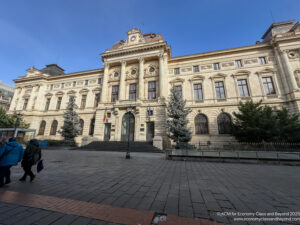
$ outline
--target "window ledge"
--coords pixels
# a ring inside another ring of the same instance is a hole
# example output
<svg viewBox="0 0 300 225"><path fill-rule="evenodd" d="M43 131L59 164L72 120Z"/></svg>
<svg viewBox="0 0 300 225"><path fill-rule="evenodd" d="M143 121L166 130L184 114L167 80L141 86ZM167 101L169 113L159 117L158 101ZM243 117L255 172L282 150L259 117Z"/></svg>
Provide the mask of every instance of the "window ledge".
<svg viewBox="0 0 300 225"><path fill-rule="evenodd" d="M205 101L203 100L195 100L195 103L203 103Z"/></svg>
<svg viewBox="0 0 300 225"><path fill-rule="evenodd" d="M266 95L267 98L277 98L279 96L275 94L269 94L271 95Z"/></svg>
<svg viewBox="0 0 300 225"><path fill-rule="evenodd" d="M219 102L227 101L227 99L225 98L221 99L217 99L218 103Z"/></svg>

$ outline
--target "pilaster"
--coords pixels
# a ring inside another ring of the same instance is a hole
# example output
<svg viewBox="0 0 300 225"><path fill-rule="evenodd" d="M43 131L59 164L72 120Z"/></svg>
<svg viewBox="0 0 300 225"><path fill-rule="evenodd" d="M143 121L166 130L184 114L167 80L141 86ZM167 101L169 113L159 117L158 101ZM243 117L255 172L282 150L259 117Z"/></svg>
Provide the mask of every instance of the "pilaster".
<svg viewBox="0 0 300 225"><path fill-rule="evenodd" d="M292 70L290 66L287 54L288 50L284 50L280 51L281 53L282 58L283 62L283 65L285 70L285 74L287 75L289 82L291 91L297 90L298 88L295 78L292 72Z"/></svg>
<svg viewBox="0 0 300 225"><path fill-rule="evenodd" d="M107 94L108 87L107 82L108 84L109 69L109 65L106 61L104 64L104 70L102 90L101 97L101 103L103 103L107 102L108 99Z"/></svg>
<svg viewBox="0 0 300 225"><path fill-rule="evenodd" d="M119 95L119 100L125 100L125 92L126 92L125 88L125 84L126 72L125 74L126 66L126 61L122 61L121 64L121 71L120 80Z"/></svg>
<svg viewBox="0 0 300 225"><path fill-rule="evenodd" d="M138 87L139 93L139 99L142 100L144 99L144 79L143 81L144 77L144 58L140 57L142 58L139 58L139 83Z"/></svg>
<svg viewBox="0 0 300 225"><path fill-rule="evenodd" d="M163 83L164 69L164 65L163 54L161 54L158 56L159 60L159 96L160 98L164 97L163 94L163 90L164 86Z"/></svg>

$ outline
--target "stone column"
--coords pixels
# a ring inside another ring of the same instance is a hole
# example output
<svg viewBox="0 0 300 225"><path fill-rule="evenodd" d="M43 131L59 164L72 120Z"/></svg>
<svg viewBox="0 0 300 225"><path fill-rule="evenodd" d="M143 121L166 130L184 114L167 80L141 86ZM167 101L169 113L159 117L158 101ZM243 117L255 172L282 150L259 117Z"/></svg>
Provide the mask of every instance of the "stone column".
<svg viewBox="0 0 300 225"><path fill-rule="evenodd" d="M108 81L109 71L109 65L108 63L104 63L104 72L102 84L101 102L102 103L103 103L107 102L108 98L107 100L107 92L108 84L107 86Z"/></svg>
<svg viewBox="0 0 300 225"><path fill-rule="evenodd" d="M144 58L140 57L142 58L139 58L139 82L138 86L139 94L139 99L142 100L144 99Z"/></svg>
<svg viewBox="0 0 300 225"><path fill-rule="evenodd" d="M121 64L121 72L120 79L119 94L119 100L125 100L125 91L126 93L125 85L125 81L126 75L125 71L126 67L126 61L122 61Z"/></svg>
<svg viewBox="0 0 300 225"><path fill-rule="evenodd" d="M294 75L290 66L289 61L287 54L287 50L283 50L282 52L281 50L282 61L283 59L283 64L285 71L285 73L288 78L290 85L291 90L289 91L293 91L298 89L298 88Z"/></svg>
<svg viewBox="0 0 300 225"><path fill-rule="evenodd" d="M280 56L279 51L277 47L275 47L274 50L275 54L275 58L277 63L281 78L281 82L282 81L285 94L289 93L289 85L284 72L282 63L280 59ZM260 76L259 79L261 79Z"/></svg>
<svg viewBox="0 0 300 225"><path fill-rule="evenodd" d="M159 97L163 97L163 90L164 86L163 85L164 67L163 54L160 54L159 57Z"/></svg>

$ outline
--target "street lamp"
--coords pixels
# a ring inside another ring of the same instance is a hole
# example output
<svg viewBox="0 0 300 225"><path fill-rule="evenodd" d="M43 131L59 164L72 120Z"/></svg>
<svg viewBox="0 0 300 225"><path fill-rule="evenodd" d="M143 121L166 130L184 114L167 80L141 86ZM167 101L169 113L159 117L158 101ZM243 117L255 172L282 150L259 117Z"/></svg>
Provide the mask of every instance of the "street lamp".
<svg viewBox="0 0 300 225"><path fill-rule="evenodd" d="M130 153L130 129L131 117L129 114L128 119L128 139L127 148L126 157L124 158L129 159L131 158ZM132 112L133 106L130 105L128 108L129 108L129 112Z"/></svg>
<svg viewBox="0 0 300 225"><path fill-rule="evenodd" d="M17 129L19 125L19 120L22 115L22 114L18 112L16 115L15 127L14 134L14 138L16 138L17 134Z"/></svg>

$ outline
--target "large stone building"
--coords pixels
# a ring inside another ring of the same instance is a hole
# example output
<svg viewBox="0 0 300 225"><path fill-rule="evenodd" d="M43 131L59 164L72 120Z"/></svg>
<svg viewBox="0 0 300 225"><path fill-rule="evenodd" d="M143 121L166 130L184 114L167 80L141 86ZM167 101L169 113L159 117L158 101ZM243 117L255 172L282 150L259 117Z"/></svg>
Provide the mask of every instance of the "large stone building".
<svg viewBox="0 0 300 225"><path fill-rule="evenodd" d="M33 67L27 70L27 74L15 80L16 89L10 109L11 112L20 111L24 114L25 120L30 123L30 128L36 129L40 139L62 139L57 132L63 124L63 113L68 101L71 96L76 96L76 102L79 107L78 112L81 119L82 133L77 139L78 142L96 140L125 141L129 139L136 141L151 141L153 137L158 141L163 140L164 148L169 142L166 133L166 110L169 91L173 84L187 102L187 107L193 109L189 116L189 125L193 135L191 143L196 144L209 142L228 141L233 139L228 132L228 125L232 119L232 113L236 110L240 101L251 99L255 101L262 100L264 104L279 108L284 106L294 113L300 113L300 23L292 21L273 23L262 37L262 41L253 45L222 50L176 57L171 57L171 48L160 34L153 33L143 34L137 29L128 30L128 38L113 45L111 49L105 51L101 56L105 68L65 74L63 69L53 63L40 70ZM107 119L103 119L107 113Z"/></svg>
<svg viewBox="0 0 300 225"><path fill-rule="evenodd" d="M12 100L14 93L14 87L3 83L4 82L0 81L0 107L4 108L7 112L9 110L10 104Z"/></svg>

